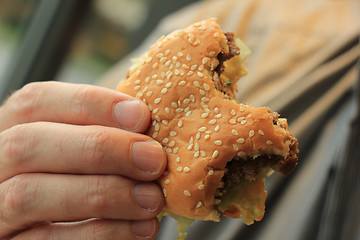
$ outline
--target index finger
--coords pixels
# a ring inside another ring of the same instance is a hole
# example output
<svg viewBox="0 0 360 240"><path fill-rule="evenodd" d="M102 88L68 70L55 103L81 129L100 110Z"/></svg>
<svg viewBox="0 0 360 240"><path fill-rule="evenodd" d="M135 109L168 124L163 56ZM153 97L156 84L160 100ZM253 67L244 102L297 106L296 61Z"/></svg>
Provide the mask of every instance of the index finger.
<svg viewBox="0 0 360 240"><path fill-rule="evenodd" d="M100 87L88 85L63 83L59 82L37 82L26 85L11 96L0 109L0 114L2 118L0 125L0 131L11 127L18 124L25 123L43 121L63 123L79 125L99 125L120 128L134 132L142 132L146 130L150 121L150 113L147 105L135 98L116 91Z"/></svg>

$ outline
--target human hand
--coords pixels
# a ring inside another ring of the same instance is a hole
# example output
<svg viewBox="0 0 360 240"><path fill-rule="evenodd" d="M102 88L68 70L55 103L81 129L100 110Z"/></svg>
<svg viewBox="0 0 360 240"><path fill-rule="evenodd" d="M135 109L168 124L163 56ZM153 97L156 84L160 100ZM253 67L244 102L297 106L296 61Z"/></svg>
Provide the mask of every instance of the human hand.
<svg viewBox="0 0 360 240"><path fill-rule="evenodd" d="M161 176L166 166L166 156L161 146L147 136L139 134L147 129L150 119L150 113L145 104L129 96L115 91L93 86L68 84L56 82L31 83L12 95L0 109L0 239L133 239L154 238L158 232L159 226L156 216L162 209L164 202L162 191L156 183L150 182Z"/></svg>

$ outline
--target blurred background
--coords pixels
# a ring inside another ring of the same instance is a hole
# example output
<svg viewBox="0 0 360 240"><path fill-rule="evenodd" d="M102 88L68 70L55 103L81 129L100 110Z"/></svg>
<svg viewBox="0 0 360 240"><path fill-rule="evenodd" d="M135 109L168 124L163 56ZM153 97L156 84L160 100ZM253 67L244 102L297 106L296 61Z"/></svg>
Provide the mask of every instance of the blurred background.
<svg viewBox="0 0 360 240"><path fill-rule="evenodd" d="M14 90L31 81L48 80L54 80L78 83L94 83L111 66L139 45L156 26L162 17L170 13L199 0L183 0L179 1L157 0L90 0L86 1L76 0L69 1L55 0L0 0L0 100Z"/></svg>

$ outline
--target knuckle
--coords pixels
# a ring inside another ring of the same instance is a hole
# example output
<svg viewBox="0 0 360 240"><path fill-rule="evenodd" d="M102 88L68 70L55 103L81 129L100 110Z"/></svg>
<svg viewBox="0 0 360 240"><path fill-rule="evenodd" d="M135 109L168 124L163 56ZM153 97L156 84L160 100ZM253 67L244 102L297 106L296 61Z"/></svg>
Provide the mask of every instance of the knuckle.
<svg viewBox="0 0 360 240"><path fill-rule="evenodd" d="M100 98L99 97L99 91L95 88L91 86L84 85L80 88L75 90L74 96L72 99L72 109L76 115L82 119L87 120L91 120L91 113L90 109L94 103L94 99Z"/></svg>
<svg viewBox="0 0 360 240"><path fill-rule="evenodd" d="M106 222L101 220L99 221L93 221L89 226L88 230L88 234L86 234L88 240L110 240L114 239L114 236L116 236L116 229Z"/></svg>
<svg viewBox="0 0 360 240"><path fill-rule="evenodd" d="M19 90L14 94L13 94L7 102L9 107L16 115L17 116L21 118L25 118L31 116L34 112L39 106L39 101L45 93L44 89L41 84L42 83L35 82L34 83L30 83L26 85Z"/></svg>
<svg viewBox="0 0 360 240"><path fill-rule="evenodd" d="M105 211L110 208L111 203L108 188L109 182L108 177L104 176L98 176L89 184L89 188L87 194L87 202L91 209L97 212Z"/></svg>
<svg viewBox="0 0 360 240"><path fill-rule="evenodd" d="M99 167L99 168L103 167L107 158L107 145L109 141L110 137L108 135L105 130L101 130L100 128L96 128L92 127L87 133L83 139L83 143L81 151L82 157L86 164L90 164L94 166L95 167Z"/></svg>
<svg viewBox="0 0 360 240"><path fill-rule="evenodd" d="M29 206L29 199L32 199L32 195L29 188L28 177L25 175L17 175L3 184L5 185L4 189L2 205L2 209L1 211L4 218L7 219L8 223L16 222L20 216L24 216L28 212Z"/></svg>
<svg viewBox="0 0 360 240"><path fill-rule="evenodd" d="M22 161L25 157L25 156L29 151L31 139L28 135L28 127L26 124L17 125L0 133L0 155L3 160L12 167L20 166Z"/></svg>

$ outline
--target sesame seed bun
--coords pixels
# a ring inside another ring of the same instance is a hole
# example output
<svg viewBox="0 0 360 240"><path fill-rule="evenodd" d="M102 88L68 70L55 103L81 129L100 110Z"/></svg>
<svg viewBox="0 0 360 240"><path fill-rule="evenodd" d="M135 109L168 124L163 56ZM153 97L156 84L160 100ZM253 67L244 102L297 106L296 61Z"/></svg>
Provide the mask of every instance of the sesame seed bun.
<svg viewBox="0 0 360 240"><path fill-rule="evenodd" d="M215 195L224 176L228 170L226 166L235 156L249 163L256 161L261 155L270 156L276 155L279 160L277 170L287 175L296 165L297 140L290 133L285 119L278 119L278 115L265 107L256 108L241 104L232 99L235 81L230 83L230 87L218 86L222 84L219 56L229 55L232 50L229 44L229 38L221 30L215 19L209 19L192 25L182 30L179 30L159 39L137 62L130 70L126 79L118 85L117 90L136 97L145 102L151 110L152 122L146 134L161 143L166 151L168 159L168 166L166 172L159 180L166 199L165 210L189 218L218 221L222 215L238 218L243 215L236 205L231 204L227 209L220 211L216 201ZM214 82L214 77L219 77L218 82ZM262 196L265 200L266 194Z"/></svg>

